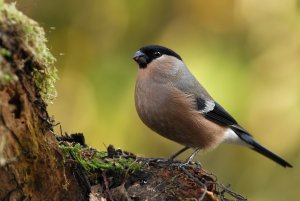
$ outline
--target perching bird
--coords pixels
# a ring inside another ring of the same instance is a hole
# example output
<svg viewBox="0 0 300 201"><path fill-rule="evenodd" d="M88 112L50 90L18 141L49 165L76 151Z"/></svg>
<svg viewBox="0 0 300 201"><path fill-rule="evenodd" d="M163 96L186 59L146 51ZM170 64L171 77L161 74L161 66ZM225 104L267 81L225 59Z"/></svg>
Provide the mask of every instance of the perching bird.
<svg viewBox="0 0 300 201"><path fill-rule="evenodd" d="M174 158L189 148L195 148L195 151L189 159L189 161L201 150L214 148L222 143L227 143L243 145L250 148L267 157L284 167L293 167L288 162L270 151L255 141L248 131L241 127L233 117L220 105L214 100L190 72L179 55L170 49L156 45L152 45L143 47L135 53L133 59L139 64L135 90L135 101L137 112L142 121L150 128L159 134L167 138L186 146L172 157Z"/></svg>

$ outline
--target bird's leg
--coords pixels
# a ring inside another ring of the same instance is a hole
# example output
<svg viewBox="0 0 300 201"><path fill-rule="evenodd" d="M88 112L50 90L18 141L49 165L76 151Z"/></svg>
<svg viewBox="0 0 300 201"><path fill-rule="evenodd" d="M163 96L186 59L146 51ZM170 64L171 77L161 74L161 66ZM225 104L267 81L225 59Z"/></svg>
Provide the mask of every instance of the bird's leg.
<svg viewBox="0 0 300 201"><path fill-rule="evenodd" d="M180 164L179 167L180 169L184 169L184 167L190 164L195 156L200 152L201 148L197 148L192 154L190 157L185 160L185 162ZM195 164L200 167L202 166L200 162L196 162L196 163L191 164L193 165Z"/></svg>
<svg viewBox="0 0 300 201"><path fill-rule="evenodd" d="M201 150L201 148L197 148L192 154L186 161L187 164L189 164L193 159Z"/></svg>
<svg viewBox="0 0 300 201"><path fill-rule="evenodd" d="M186 147L188 146L185 147L181 149L177 152L174 154L170 156L168 160L171 161L172 161L178 156L182 153L189 149L191 147Z"/></svg>

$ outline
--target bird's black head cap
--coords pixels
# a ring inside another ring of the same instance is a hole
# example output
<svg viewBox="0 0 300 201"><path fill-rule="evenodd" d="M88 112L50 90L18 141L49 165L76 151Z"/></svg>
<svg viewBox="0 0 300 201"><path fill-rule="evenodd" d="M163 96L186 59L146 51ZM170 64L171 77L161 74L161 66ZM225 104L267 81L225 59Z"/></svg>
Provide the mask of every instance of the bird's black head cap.
<svg viewBox="0 0 300 201"><path fill-rule="evenodd" d="M155 59L161 57L162 55L166 55L173 56L180 60L182 60L182 59L177 53L170 49L162 46L156 45L148 45L150 46L145 46L140 49L140 50L136 52L133 58L138 64L139 64L140 68L146 68L149 63Z"/></svg>

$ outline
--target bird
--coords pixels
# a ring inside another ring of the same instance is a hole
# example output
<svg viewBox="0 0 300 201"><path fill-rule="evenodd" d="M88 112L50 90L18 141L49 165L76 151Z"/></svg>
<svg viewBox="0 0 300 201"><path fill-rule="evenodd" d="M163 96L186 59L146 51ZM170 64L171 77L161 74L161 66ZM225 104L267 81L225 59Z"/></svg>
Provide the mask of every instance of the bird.
<svg viewBox="0 0 300 201"><path fill-rule="evenodd" d="M138 69L135 87L135 106L138 114L143 123L156 133L168 139L185 146L171 157L172 160L179 155L189 149L194 149L193 153L186 161L191 162L196 155L202 150L210 150L215 148L222 143L235 144L247 147L261 154L282 166L292 168L292 165L257 142L252 135L237 122L221 105L216 102L190 71L179 54L166 47L158 45L147 45L135 52L133 59L138 65Z"/></svg>

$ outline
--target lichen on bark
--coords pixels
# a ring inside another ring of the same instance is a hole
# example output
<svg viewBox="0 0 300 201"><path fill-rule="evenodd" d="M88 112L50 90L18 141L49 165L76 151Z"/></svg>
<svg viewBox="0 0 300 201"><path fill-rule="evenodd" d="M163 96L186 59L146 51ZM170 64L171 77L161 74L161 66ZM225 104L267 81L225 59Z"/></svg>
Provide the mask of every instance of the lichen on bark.
<svg viewBox="0 0 300 201"><path fill-rule="evenodd" d="M16 9L15 4L0 4L0 25L1 34L0 53L0 63L5 58L13 60L19 58L14 58L15 55L12 55L13 52L23 51L19 54L23 54L24 60L23 59L24 65L20 65L17 67L22 68L30 66L33 79L41 97L42 97L44 101L51 102L56 97L57 93L54 84L58 78L57 74L57 70L54 64L55 63L55 59L47 47L45 42L47 42L44 31L36 22L32 20ZM0 69L0 82L3 84L7 83L7 76L5 76L4 69ZM26 62L31 62L31 64L26 66ZM15 34L14 38L10 37L11 34ZM8 76L13 78L15 76Z"/></svg>

